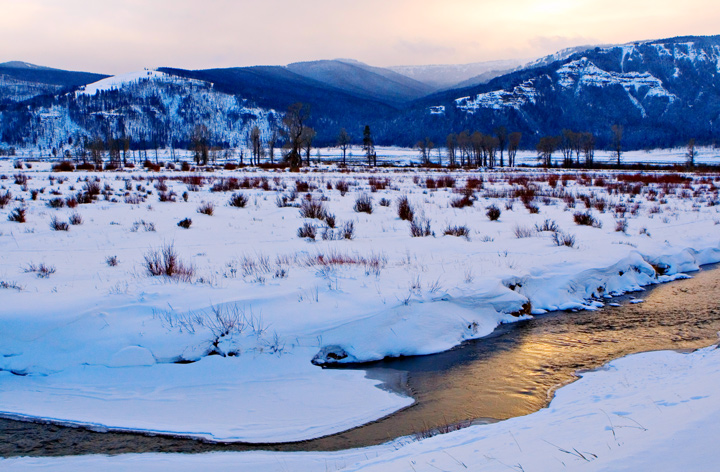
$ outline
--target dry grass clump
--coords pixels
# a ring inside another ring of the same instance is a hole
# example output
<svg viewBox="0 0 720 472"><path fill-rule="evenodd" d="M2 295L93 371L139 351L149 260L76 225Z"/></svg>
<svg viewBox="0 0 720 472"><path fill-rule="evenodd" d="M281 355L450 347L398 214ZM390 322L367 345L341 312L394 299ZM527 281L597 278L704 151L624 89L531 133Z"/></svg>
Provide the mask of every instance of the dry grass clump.
<svg viewBox="0 0 720 472"><path fill-rule="evenodd" d="M302 262L305 266L312 267L317 267L330 268L336 266L362 266L366 275L374 274L378 276L382 269L386 267L388 261L386 256L377 254L372 254L369 256L363 256L356 254L347 254L336 251L332 251L327 253L319 253L309 256Z"/></svg>
<svg viewBox="0 0 720 472"><path fill-rule="evenodd" d="M382 179L374 177L369 177L368 181L371 192L376 192L379 190L385 190L391 181L387 178Z"/></svg>
<svg viewBox="0 0 720 472"><path fill-rule="evenodd" d="M229 201L229 206L240 208L245 208L248 202L248 198L246 196L241 193L237 193L232 195Z"/></svg>
<svg viewBox="0 0 720 472"><path fill-rule="evenodd" d="M403 196L398 199L398 215L401 220L412 221L414 217L414 212L410 204L407 196Z"/></svg>
<svg viewBox="0 0 720 472"><path fill-rule="evenodd" d="M449 235L459 237L464 237L469 240L470 230L465 226L448 226L443 233L445 235Z"/></svg>
<svg viewBox="0 0 720 472"><path fill-rule="evenodd" d="M0 193L0 209L4 208L11 200L12 196L11 192L9 190L4 193Z"/></svg>
<svg viewBox="0 0 720 472"><path fill-rule="evenodd" d="M532 237L535 233L533 229L532 228L518 225L516 225L513 229L513 233L515 237L519 239Z"/></svg>
<svg viewBox="0 0 720 472"><path fill-rule="evenodd" d="M463 208L473 206L472 193L466 193L464 196L453 199L450 204L452 208Z"/></svg>
<svg viewBox="0 0 720 472"><path fill-rule="evenodd" d="M626 233L627 231L628 223L626 219L625 218L621 218L616 220L616 224L615 229L616 232Z"/></svg>
<svg viewBox="0 0 720 472"><path fill-rule="evenodd" d="M534 225L537 232L558 232L559 228L558 224L553 220L549 219L545 219L543 223Z"/></svg>
<svg viewBox="0 0 720 472"><path fill-rule="evenodd" d="M156 230L155 224L152 222L147 222L143 220L138 220L133 223L133 224L130 230L132 232L136 232L142 227L145 232L155 232Z"/></svg>
<svg viewBox="0 0 720 472"><path fill-rule="evenodd" d="M299 238L304 238L308 239L315 240L316 234L316 230L315 226L311 224L306 222L299 228L297 233Z"/></svg>
<svg viewBox="0 0 720 472"><path fill-rule="evenodd" d="M81 225L83 224L83 220L82 216L78 213L74 212L70 215L69 219L69 223L72 225L76 226Z"/></svg>
<svg viewBox="0 0 720 472"><path fill-rule="evenodd" d="M189 229L192 223L192 220L189 218L184 218L184 219L178 222L177 226L185 229Z"/></svg>
<svg viewBox="0 0 720 472"><path fill-rule="evenodd" d="M173 244L165 244L162 248L149 251L144 257L144 261L147 272L151 276L163 276L185 282L191 282L195 271L193 267L183 263L179 258Z"/></svg>
<svg viewBox="0 0 720 472"><path fill-rule="evenodd" d="M435 236L431 229L431 223L429 219L422 217L415 217L411 222L410 228L410 232L412 237L422 237Z"/></svg>
<svg viewBox="0 0 720 472"><path fill-rule="evenodd" d="M561 231L556 231L552 233L551 240L555 246L559 246L574 247L576 241L575 236Z"/></svg>
<svg viewBox="0 0 720 472"><path fill-rule="evenodd" d="M490 221L496 221L500 218L501 214L501 212L500 208L493 204L488 207L487 208L486 215Z"/></svg>
<svg viewBox="0 0 720 472"><path fill-rule="evenodd" d="M47 206L51 208L58 209L64 208L66 203L64 199L60 197L50 199L47 203Z"/></svg>
<svg viewBox="0 0 720 472"><path fill-rule="evenodd" d="M8 221L20 223L26 223L27 219L27 209L21 206L17 206L8 216Z"/></svg>
<svg viewBox="0 0 720 472"><path fill-rule="evenodd" d="M327 211L322 202L312 199L304 199L301 204L299 210L301 217L322 220L324 220L327 214Z"/></svg>
<svg viewBox="0 0 720 472"><path fill-rule="evenodd" d="M41 263L38 265L31 263L24 269L24 272L29 273L35 273L38 278L48 278L57 271L54 266L46 265L45 263Z"/></svg>
<svg viewBox="0 0 720 472"><path fill-rule="evenodd" d="M69 231L69 223L64 221L59 220L56 216L53 216L50 223L50 228L55 231Z"/></svg>
<svg viewBox="0 0 720 472"><path fill-rule="evenodd" d="M349 185L346 181L342 180L339 181L335 183L335 189L339 191L341 195L341 196L345 196L346 194L349 190Z"/></svg>
<svg viewBox="0 0 720 472"><path fill-rule="evenodd" d="M356 200L354 207L354 211L360 213L358 212L363 212L368 214L372 214L373 210L372 199L369 195L365 194L361 194Z"/></svg>
<svg viewBox="0 0 720 472"><path fill-rule="evenodd" d="M602 228L602 223L598 220L594 218L590 212L576 212L573 216L574 222L578 225L586 226L590 226L598 228Z"/></svg>
<svg viewBox="0 0 720 472"><path fill-rule="evenodd" d="M214 213L214 204L211 202L207 202L202 204L197 208L197 212L201 214L206 214L204 215L212 216Z"/></svg>

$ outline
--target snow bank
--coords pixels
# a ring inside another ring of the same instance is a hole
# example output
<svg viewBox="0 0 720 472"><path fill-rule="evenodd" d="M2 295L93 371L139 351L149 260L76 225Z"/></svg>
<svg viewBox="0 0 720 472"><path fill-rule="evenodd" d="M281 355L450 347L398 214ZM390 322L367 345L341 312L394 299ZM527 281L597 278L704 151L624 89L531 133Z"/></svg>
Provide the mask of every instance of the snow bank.
<svg viewBox="0 0 720 472"><path fill-rule="evenodd" d="M166 470L189 471L209 468L213 470L316 471L462 471L466 470L505 471L509 469L541 471L570 470L595 471L625 471L642 470L665 471L689 470L696 471L715 470L719 457L715 444L720 428L720 351L713 346L687 354L666 351L638 354L614 361L595 371L584 373L581 379L558 390L549 407L532 414L493 424L476 426L419 441L400 440L377 447L331 453L273 453L267 452L199 454L134 454L130 455L0 459L0 468L7 471L44 470L65 471L103 470L108 471L122 470L155 471Z"/></svg>

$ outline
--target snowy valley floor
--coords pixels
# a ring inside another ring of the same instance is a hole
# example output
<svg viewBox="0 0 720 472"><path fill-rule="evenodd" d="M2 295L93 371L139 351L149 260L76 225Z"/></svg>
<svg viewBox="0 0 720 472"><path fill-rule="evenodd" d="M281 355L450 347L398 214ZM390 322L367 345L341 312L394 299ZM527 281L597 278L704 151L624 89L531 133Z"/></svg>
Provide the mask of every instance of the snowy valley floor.
<svg viewBox="0 0 720 472"><path fill-rule="evenodd" d="M9 196L0 213L0 414L114 429L166 433L224 441L280 442L321 437L377 419L410 404L412 399L380 389L360 372L321 369L311 363L367 361L391 356L435 353L490 333L498 324L557 309L594 309L615 295L674 278L703 264L720 261L718 174L507 171L444 173L414 169L341 172L327 167L296 174L269 171L51 172L46 162L20 170L5 160L0 163L0 199ZM693 354L657 353L632 356L563 389L548 410L479 429L471 428L397 449L395 445L331 454L217 454L198 456L164 455L3 460L0 468L40 466L92 467L167 466L169 461L181 461L191 469L203 463L253 462L262 470L325 470L325 464L404 470L461 470L464 465L546 471L554 459L593 470L628 453L643 460L642 451L674 441L695 447L691 427L709 431L718 418L716 351L704 350ZM407 197L415 224L399 219L399 198ZM613 374L645 380L625 383ZM185 218L192 220L188 229L177 226ZM373 212L362 212L365 197ZM382 456L353 466L366 456Z"/></svg>

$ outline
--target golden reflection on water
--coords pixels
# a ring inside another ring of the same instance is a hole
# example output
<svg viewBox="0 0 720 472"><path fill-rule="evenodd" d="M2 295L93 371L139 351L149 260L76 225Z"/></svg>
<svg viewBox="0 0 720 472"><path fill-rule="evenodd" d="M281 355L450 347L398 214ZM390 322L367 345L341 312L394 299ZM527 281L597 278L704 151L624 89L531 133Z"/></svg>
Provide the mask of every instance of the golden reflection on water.
<svg viewBox="0 0 720 472"><path fill-rule="evenodd" d="M575 379L575 371L595 368L613 359L637 352L664 349L694 349L714 343L720 330L720 269L695 273L693 279L657 286L650 291L634 295L645 298L640 304L624 303L622 307L608 307L592 312L549 314L510 327L505 335L479 340L473 343L479 352L465 352L458 361L457 356L442 353L433 368L412 370L423 361L410 361L409 387L419 401L418 405L375 424L356 430L350 434L366 437L397 436L447 424L482 418L499 420L531 413L545 406L556 388ZM442 357L449 357L452 366L444 369ZM386 364L401 369L404 362ZM473 351L467 345L460 350Z"/></svg>

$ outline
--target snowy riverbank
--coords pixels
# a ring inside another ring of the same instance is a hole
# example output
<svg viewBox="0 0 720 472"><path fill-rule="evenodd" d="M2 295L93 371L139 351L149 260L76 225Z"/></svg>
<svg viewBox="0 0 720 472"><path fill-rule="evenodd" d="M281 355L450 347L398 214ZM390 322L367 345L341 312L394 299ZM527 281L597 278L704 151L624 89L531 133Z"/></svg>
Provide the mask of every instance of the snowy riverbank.
<svg viewBox="0 0 720 472"><path fill-rule="evenodd" d="M670 176L660 173L649 179L632 173L460 172L448 174L415 170L341 173L331 169L298 174L275 172L182 172L51 173L44 163L19 172L3 161L0 194L12 193L0 216L0 296L0 411L5 416L32 417L99 428L163 433L226 441L273 442L302 440L335 433L377 419L412 403L411 399L378 388L360 372L321 369L310 362L365 361L391 356L429 354L490 333L498 324L555 309L594 309L608 296L670 280L703 264L720 261L718 177L713 175ZM149 275L147 262L171 247L187 271L176 271L172 277ZM398 218L398 198L407 196L422 237L410 237L410 223ZM95 182L100 190L96 201L67 209L67 199L80 199ZM310 201L321 207L321 219L302 218L298 206ZM53 219L65 221L75 213L83 220L66 231L52 229ZM371 197L373 213L356 212L358 197ZM316 241L298 237L298 229L306 225L316 228ZM7 220L17 208L25 208L25 224ZM247 198L244 208L227 205L233 193ZM352 221L352 239L343 239L341 229ZM501 211L496 222L487 217L492 204ZM184 218L193 219L189 230L176 226ZM590 217L589 225L578 224L578 214ZM444 232L464 227L461 238ZM212 215L198 213L212 205Z"/></svg>
<svg viewBox="0 0 720 472"><path fill-rule="evenodd" d="M687 354L666 351L638 354L614 361L599 370L584 374L582 379L560 389L549 407L533 414L489 425L476 426L415 442L402 440L382 446L332 453L275 453L263 452L198 454L134 454L115 456L90 456L0 459L0 468L9 472L29 470L77 471L94 470L117 471L130 469L149 472L172 469L181 472L211 469L219 472L227 470L300 471L385 471L476 470L499 471L509 470L544 471L564 470L599 471L651 470L656 471L713 471L719 457L714 449L715 439L720 430L720 373L719 350L714 346Z"/></svg>

